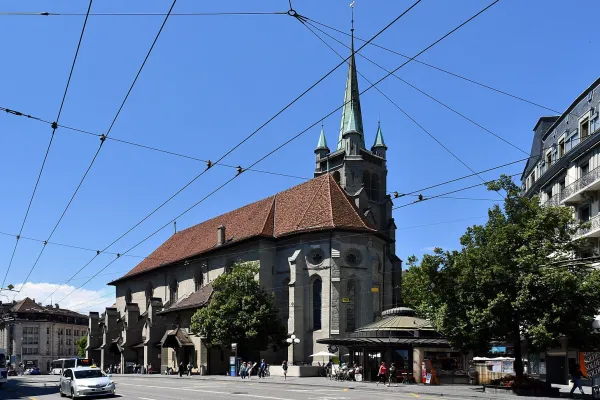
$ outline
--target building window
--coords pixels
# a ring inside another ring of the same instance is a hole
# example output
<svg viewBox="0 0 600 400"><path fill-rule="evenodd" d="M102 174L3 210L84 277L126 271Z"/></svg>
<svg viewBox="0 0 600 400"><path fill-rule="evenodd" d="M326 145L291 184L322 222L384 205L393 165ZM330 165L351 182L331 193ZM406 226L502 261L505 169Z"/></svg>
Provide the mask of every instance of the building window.
<svg viewBox="0 0 600 400"><path fill-rule="evenodd" d="M360 252L356 249L351 249L346 252L345 259L346 263L351 266L355 266L359 265L362 261L362 257Z"/></svg>
<svg viewBox="0 0 600 400"><path fill-rule="evenodd" d="M371 199L374 201L379 201L380 193L380 187L379 178L375 173L372 177L371 184Z"/></svg>
<svg viewBox="0 0 600 400"><path fill-rule="evenodd" d="M550 152L546 154L546 168L549 168L552 164L552 159L551 152Z"/></svg>
<svg viewBox="0 0 600 400"><path fill-rule="evenodd" d="M323 251L319 248L314 248L308 253L307 258L307 262L312 266L319 266L323 263L324 257Z"/></svg>
<svg viewBox="0 0 600 400"><path fill-rule="evenodd" d="M558 147L558 156L559 158L563 156L565 153L565 142L564 138L562 138L559 140Z"/></svg>
<svg viewBox="0 0 600 400"><path fill-rule="evenodd" d="M582 177L588 174L589 172L589 162L586 162L586 163L580 166L580 177Z"/></svg>
<svg viewBox="0 0 600 400"><path fill-rule="evenodd" d="M579 218L581 222L585 222L589 221L590 217L590 205L588 204L579 208Z"/></svg>
<svg viewBox="0 0 600 400"><path fill-rule="evenodd" d="M313 318L313 330L320 330L322 327L321 319L322 309L322 280L317 277L314 281L312 285L312 292Z"/></svg>
<svg viewBox="0 0 600 400"><path fill-rule="evenodd" d="M585 118L580 124L580 137L581 141L586 140L590 133L589 126L589 118Z"/></svg>
<svg viewBox="0 0 600 400"><path fill-rule="evenodd" d="M153 292L154 290L152 282L148 282L148 283L145 290L145 295L147 304L149 304L150 301L153 296Z"/></svg>
<svg viewBox="0 0 600 400"><path fill-rule="evenodd" d="M47 327L46 332L47 330L47 335L51 334L50 333L50 327Z"/></svg>
<svg viewBox="0 0 600 400"><path fill-rule="evenodd" d="M362 183L363 187L366 192L368 200L372 198L371 187L371 177L369 172L364 170L363 175L363 179Z"/></svg>
<svg viewBox="0 0 600 400"><path fill-rule="evenodd" d="M194 277L195 291L197 291L202 287L203 281L203 274L201 269L199 267L195 272Z"/></svg>
<svg viewBox="0 0 600 400"><path fill-rule="evenodd" d="M338 185L340 185L341 179L340 172L338 171L334 171L336 172L333 172L332 176L335 181Z"/></svg>
<svg viewBox="0 0 600 400"><path fill-rule="evenodd" d="M178 297L178 283L176 277L172 277L171 282L169 289L170 289L169 297L169 301L171 305L175 303L177 301Z"/></svg>

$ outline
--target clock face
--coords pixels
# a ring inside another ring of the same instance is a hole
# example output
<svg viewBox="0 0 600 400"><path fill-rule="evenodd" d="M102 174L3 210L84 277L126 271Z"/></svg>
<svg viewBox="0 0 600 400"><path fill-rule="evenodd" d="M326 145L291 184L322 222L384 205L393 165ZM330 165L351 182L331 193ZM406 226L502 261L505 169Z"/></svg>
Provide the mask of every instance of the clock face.
<svg viewBox="0 0 600 400"><path fill-rule="evenodd" d="M338 347L335 345L332 345L328 346L328 351L331 353L336 353L338 351Z"/></svg>

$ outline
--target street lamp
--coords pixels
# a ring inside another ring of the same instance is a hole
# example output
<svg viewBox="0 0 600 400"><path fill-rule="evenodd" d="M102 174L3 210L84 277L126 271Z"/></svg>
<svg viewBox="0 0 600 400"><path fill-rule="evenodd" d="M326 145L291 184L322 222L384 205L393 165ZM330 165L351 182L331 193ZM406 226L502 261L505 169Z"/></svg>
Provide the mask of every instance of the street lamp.
<svg viewBox="0 0 600 400"><path fill-rule="evenodd" d="M287 343L292 345L292 365L294 365L295 349L295 344L296 344L300 343L300 339L295 336L295 334L293 334L288 338L286 340Z"/></svg>

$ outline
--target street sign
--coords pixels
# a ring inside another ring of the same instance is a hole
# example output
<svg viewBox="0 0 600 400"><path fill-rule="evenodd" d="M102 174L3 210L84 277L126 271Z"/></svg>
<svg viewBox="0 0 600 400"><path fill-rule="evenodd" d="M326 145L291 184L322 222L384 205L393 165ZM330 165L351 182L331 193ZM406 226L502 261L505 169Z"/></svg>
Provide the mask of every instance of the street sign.
<svg viewBox="0 0 600 400"><path fill-rule="evenodd" d="M371 290L372 293L379 293L379 288L377 287L372 287Z"/></svg>
<svg viewBox="0 0 600 400"><path fill-rule="evenodd" d="M342 302L345 303L349 303L352 301L348 298L342 298Z"/></svg>

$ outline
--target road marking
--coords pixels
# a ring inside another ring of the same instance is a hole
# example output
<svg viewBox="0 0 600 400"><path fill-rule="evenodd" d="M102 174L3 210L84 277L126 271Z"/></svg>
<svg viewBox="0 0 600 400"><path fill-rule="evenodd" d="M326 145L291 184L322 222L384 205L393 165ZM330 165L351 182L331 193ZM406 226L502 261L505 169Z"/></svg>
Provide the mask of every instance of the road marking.
<svg viewBox="0 0 600 400"><path fill-rule="evenodd" d="M276 397L259 395L255 395L238 393L234 393L218 391L197 389L183 388L179 387L178 390L205 393L218 394L222 394L231 396L235 396L256 398L272 400L293 400L291 399ZM120 383L121 385L139 387L152 388L163 389L167 389L170 387L161 386L139 385L132 384L126 383Z"/></svg>
<svg viewBox="0 0 600 400"><path fill-rule="evenodd" d="M154 399L143 397L139 397L140 400L156 400Z"/></svg>
<svg viewBox="0 0 600 400"><path fill-rule="evenodd" d="M412 393L410 393L411 395L417 398L421 397L420 396L416 394Z"/></svg>

